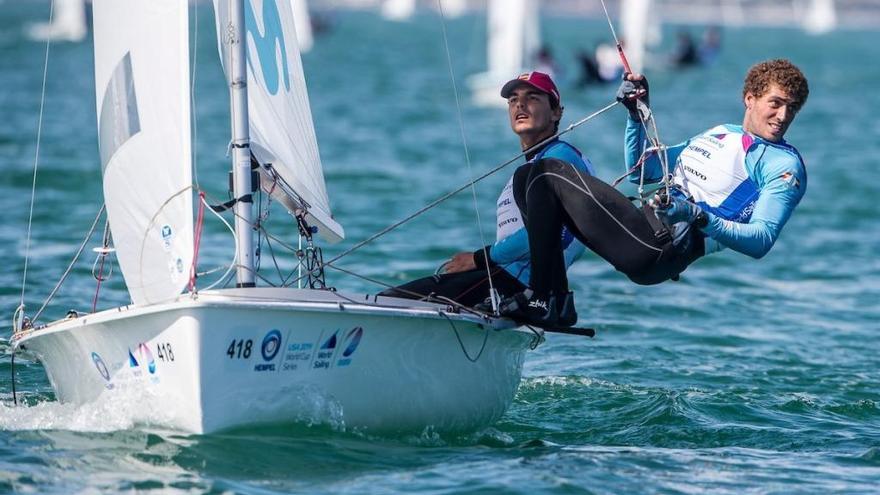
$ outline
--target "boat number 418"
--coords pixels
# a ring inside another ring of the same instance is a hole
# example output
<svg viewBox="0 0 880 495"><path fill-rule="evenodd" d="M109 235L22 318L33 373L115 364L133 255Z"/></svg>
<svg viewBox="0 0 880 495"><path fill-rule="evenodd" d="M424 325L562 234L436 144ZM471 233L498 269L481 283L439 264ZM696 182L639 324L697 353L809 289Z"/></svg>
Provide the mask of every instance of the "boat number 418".
<svg viewBox="0 0 880 495"><path fill-rule="evenodd" d="M253 340L251 339L243 340L245 339L233 339L228 348L226 353L230 359L249 359L251 355L253 346Z"/></svg>
<svg viewBox="0 0 880 495"><path fill-rule="evenodd" d="M160 360L169 362L174 361L174 355L171 344L166 342L167 343L157 343L157 355Z"/></svg>

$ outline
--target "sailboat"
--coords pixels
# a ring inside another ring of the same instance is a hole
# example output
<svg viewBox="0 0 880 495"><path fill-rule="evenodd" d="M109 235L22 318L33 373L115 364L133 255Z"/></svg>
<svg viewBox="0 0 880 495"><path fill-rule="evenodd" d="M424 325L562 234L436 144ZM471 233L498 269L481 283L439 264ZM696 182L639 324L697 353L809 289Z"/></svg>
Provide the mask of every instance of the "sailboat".
<svg viewBox="0 0 880 495"><path fill-rule="evenodd" d="M493 423L508 409L520 382L525 352L542 341L543 333L515 326L511 321L460 311L451 305L306 288L260 287L255 283L252 192L261 187L294 214L311 247L311 233L331 241L344 238L344 230L331 214L296 37L291 2L271 0L214 1L221 59L230 89L233 209L235 214L235 288L189 291L196 257L190 126L188 3L177 0L94 0L95 81L100 157L107 214L115 252L132 304L93 313L70 312L65 319L40 325L17 314L11 343L15 352L27 352L41 362L60 402L80 405L107 399L124 411L136 411L150 403L162 413L136 422L196 434L266 423L314 420L315 404L331 404L345 427L370 431L467 430Z"/></svg>
<svg viewBox="0 0 880 495"><path fill-rule="evenodd" d="M646 64L647 47L657 45L661 39L660 17L655 10L654 0L623 0L621 7L621 34L626 46L627 57L632 70L638 73L642 72ZM615 52L614 56L619 58Z"/></svg>
<svg viewBox="0 0 880 495"><path fill-rule="evenodd" d="M313 32L311 22L311 17L309 12L307 0L291 0L294 18L296 37L300 52L303 53L310 51L313 45Z"/></svg>
<svg viewBox="0 0 880 495"><path fill-rule="evenodd" d="M39 23L28 26L27 31L28 36L34 40L48 40L78 42L84 40L87 34L87 28L85 0L55 0L54 13L51 23Z"/></svg>
<svg viewBox="0 0 880 495"><path fill-rule="evenodd" d="M462 16L467 10L467 0L441 0L437 5L438 10L442 8L443 15L447 18L456 18Z"/></svg>
<svg viewBox="0 0 880 495"><path fill-rule="evenodd" d="M834 0L811 0L805 5L801 4L801 9L805 10L801 21L804 30L810 34L817 35L826 33L835 29L837 24L837 18Z"/></svg>
<svg viewBox="0 0 880 495"><path fill-rule="evenodd" d="M468 80L474 103L486 106L496 106L507 105L498 93L503 84L528 69L539 49L540 37L538 9L537 0L489 0L487 11L487 30L488 34L487 51L487 71L471 76Z"/></svg>
<svg viewBox="0 0 880 495"><path fill-rule="evenodd" d="M414 15L416 8L416 0L386 0L382 3L381 10L382 16L386 19L396 21L404 21L409 19Z"/></svg>

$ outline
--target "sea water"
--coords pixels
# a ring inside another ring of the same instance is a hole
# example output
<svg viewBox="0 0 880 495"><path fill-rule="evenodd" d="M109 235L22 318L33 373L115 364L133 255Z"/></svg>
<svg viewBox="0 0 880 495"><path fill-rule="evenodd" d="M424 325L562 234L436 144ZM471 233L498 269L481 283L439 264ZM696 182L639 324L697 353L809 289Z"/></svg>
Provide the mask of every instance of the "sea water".
<svg viewBox="0 0 880 495"><path fill-rule="evenodd" d="M715 65L681 71L663 67L661 55L647 71L661 139L672 144L721 122L742 122L741 80L750 63L773 57L790 57L810 77L811 97L786 136L805 157L809 178L808 192L771 253L759 261L728 251L692 265L679 282L637 287L596 257L588 254L569 271L581 324L598 328L595 340L555 334L526 358L524 378L511 408L500 421L479 431L453 435L427 431L388 437L344 428L344 412L331 410L308 421L207 436L188 436L141 426L110 400L79 407L58 403L40 364L19 360L15 364L19 406L13 405L7 344L0 370L0 491L47 493L145 491L181 492L324 493L402 492L415 493L875 493L880 479L880 288L877 160L880 155L877 32L840 30L815 38L791 28L724 29L722 52ZM331 28L303 58L329 194L336 218L346 227L347 240L324 251L328 258L518 153L504 109L472 105L465 77L484 68L485 18L475 14L447 22L451 71L439 18L425 13L406 23L389 23L372 13L337 12L328 18ZM63 272L101 205L101 188L95 124L92 47L90 42L50 45L25 298L32 315ZM47 18L44 2L5 2L0 20L0 243L0 306L8 322L20 302L46 45L25 39L22 25ZM471 250L494 239L494 203L514 164L476 187L476 203L468 191L341 260L341 266L390 285L427 274L456 251ZM210 5L195 7L195 133L199 184L216 198L225 198L228 131L228 95L218 62ZM559 77L565 110L563 126L614 100L615 85L576 89L575 53L609 37L605 21L546 17L542 32L565 71ZM600 176L610 180L622 172L623 109L616 108L567 136L592 160ZM52 320L72 308L90 312L96 286L90 274L95 253L87 251L45 315ZM232 256L231 237L217 220L208 220L200 258L204 269L224 266ZM100 309L127 302L118 269L101 288ZM340 289L374 293L382 286L329 270L328 281ZM295 243L295 228L285 212L276 209L266 223L280 236ZM676 28L667 26L661 51L670 51ZM275 268L264 247L263 272L272 277ZM161 414L161 404L149 403L142 412Z"/></svg>

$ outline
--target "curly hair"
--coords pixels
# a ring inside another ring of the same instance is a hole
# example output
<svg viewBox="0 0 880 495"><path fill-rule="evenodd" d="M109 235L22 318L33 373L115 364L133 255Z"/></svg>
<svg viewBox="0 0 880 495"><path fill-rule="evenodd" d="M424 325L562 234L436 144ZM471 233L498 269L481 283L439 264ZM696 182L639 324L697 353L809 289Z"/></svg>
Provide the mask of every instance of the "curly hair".
<svg viewBox="0 0 880 495"><path fill-rule="evenodd" d="M745 78L742 94L744 99L749 92L757 97L763 96L769 89L772 84L776 84L793 98L793 107L798 111L808 99L809 91L807 79L796 66L786 59L775 59L757 63L750 68Z"/></svg>

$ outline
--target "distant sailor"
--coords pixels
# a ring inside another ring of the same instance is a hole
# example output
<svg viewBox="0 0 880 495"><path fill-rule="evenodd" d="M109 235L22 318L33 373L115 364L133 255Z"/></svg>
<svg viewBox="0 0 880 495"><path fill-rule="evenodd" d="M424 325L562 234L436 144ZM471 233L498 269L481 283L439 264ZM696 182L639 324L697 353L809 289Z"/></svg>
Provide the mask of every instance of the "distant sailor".
<svg viewBox="0 0 880 495"><path fill-rule="evenodd" d="M413 281L393 289L386 290L381 295L412 298L432 296L451 299L469 307L483 302L489 295L490 287L487 266L492 277L492 284L502 296L511 296L526 289L531 271L528 236L524 228L523 219L513 195L513 178L510 178L497 200L497 226L495 243L472 252L457 253L447 262L443 273ZM506 83L501 90L501 96L508 100L508 114L511 128L519 137L522 150L530 150L526 155L527 162L519 169L527 169L540 160L550 158L576 170L585 177L594 175L592 164L572 145L557 138L535 147L557 133L563 109L559 92L551 77L545 73L534 71L520 76ZM564 261L562 272L583 254L585 246L578 241L560 224L555 232Z"/></svg>
<svg viewBox="0 0 880 495"><path fill-rule="evenodd" d="M774 60L757 63L748 71L742 92L745 111L742 125L719 125L667 150L672 177L669 197L659 194L641 210L613 187L558 160L546 158L516 171L512 182L514 198L522 213L528 232L532 266L528 289L503 301L500 312L519 321L544 327L571 325L570 303L566 275L567 257L561 247L558 233L562 227L636 283L647 285L674 279L696 259L726 247L758 259L769 252L807 189L807 177L804 162L797 150L782 138L809 96L807 80L798 68L787 60ZM646 132L636 101L648 102L648 82L642 75L627 74L617 97L629 110L625 136L626 163L630 181L661 183L665 177L657 153L647 154L640 164Z"/></svg>

